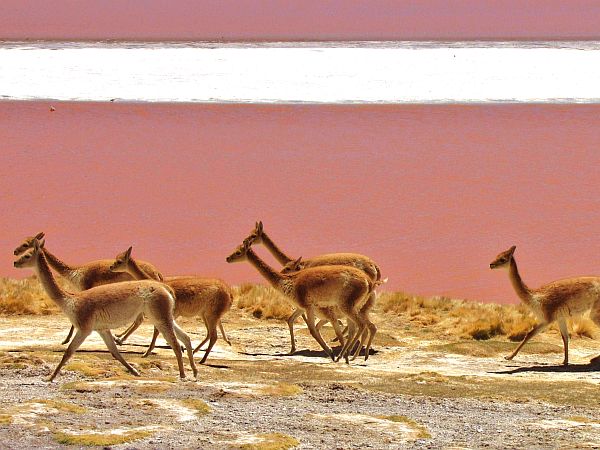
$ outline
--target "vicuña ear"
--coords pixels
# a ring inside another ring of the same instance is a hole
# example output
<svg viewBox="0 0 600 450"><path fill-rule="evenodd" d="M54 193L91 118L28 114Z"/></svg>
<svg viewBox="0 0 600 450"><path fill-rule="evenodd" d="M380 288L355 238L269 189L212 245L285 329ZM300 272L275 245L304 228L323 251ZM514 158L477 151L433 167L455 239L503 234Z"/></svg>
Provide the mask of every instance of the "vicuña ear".
<svg viewBox="0 0 600 450"><path fill-rule="evenodd" d="M128 258L130 257L132 250L132 246L130 246L125 253L126 258L130 259Z"/></svg>
<svg viewBox="0 0 600 450"><path fill-rule="evenodd" d="M302 256L301 256L295 260L293 264L295 265L293 266L298 266L300 263L302 259Z"/></svg>
<svg viewBox="0 0 600 450"><path fill-rule="evenodd" d="M44 232L42 232L38 233L35 237L35 239L40 240L45 236Z"/></svg>
<svg viewBox="0 0 600 450"><path fill-rule="evenodd" d="M513 245L509 250L511 255L513 254L516 249L516 246Z"/></svg>
<svg viewBox="0 0 600 450"><path fill-rule="evenodd" d="M42 247L43 249L44 243L45 241L43 240L34 239L34 249L35 251L39 251Z"/></svg>
<svg viewBox="0 0 600 450"><path fill-rule="evenodd" d="M263 231L263 225L262 221L259 221L257 224L257 231L260 233L264 232Z"/></svg>

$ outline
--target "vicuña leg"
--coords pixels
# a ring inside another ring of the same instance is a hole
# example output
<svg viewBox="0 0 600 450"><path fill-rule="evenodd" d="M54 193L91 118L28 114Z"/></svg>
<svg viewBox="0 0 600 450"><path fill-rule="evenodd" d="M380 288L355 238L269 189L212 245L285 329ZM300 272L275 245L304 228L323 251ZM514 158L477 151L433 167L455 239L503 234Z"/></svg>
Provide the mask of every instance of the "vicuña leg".
<svg viewBox="0 0 600 450"><path fill-rule="evenodd" d="M158 337L159 333L159 329L155 326L153 332L153 336L151 341L146 351L143 355L144 358L149 356L155 347L156 341Z"/></svg>
<svg viewBox="0 0 600 450"><path fill-rule="evenodd" d="M600 326L600 299L594 303L594 304L591 309L590 315L590 319L598 326ZM590 360L590 363L594 365L600 365L600 355L595 357Z"/></svg>
<svg viewBox="0 0 600 450"><path fill-rule="evenodd" d="M322 348L331 359L335 361L335 359L332 351L325 342L319 332L316 328L315 323L315 315L313 310L310 308L306 310L307 322L308 327L311 334L317 341L321 346Z"/></svg>
<svg viewBox="0 0 600 450"><path fill-rule="evenodd" d="M122 345L129 336L134 332L135 332L144 320L144 314L142 313L137 316L135 320L122 336L117 339L116 338L116 343L120 345Z"/></svg>
<svg viewBox="0 0 600 450"><path fill-rule="evenodd" d="M72 336L74 332L74 328L75 328L72 324L71 326L67 336L61 343L61 345L65 345L66 344L70 341Z"/></svg>
<svg viewBox="0 0 600 450"><path fill-rule="evenodd" d="M567 325L566 321L564 317L560 317L558 320L558 324L563 342L564 352L564 356L563 365L568 365L568 355L569 337Z"/></svg>
<svg viewBox="0 0 600 450"><path fill-rule="evenodd" d="M226 343L231 346L232 345L231 342L226 335L223 325L221 320L219 318L219 322L218 322L221 333L222 336Z"/></svg>
<svg viewBox="0 0 600 450"><path fill-rule="evenodd" d="M217 327L217 320L212 317L207 317L209 326L208 324L209 343L204 355L199 364L204 364L209 354L217 340L218 336Z"/></svg>
<svg viewBox="0 0 600 450"><path fill-rule="evenodd" d="M511 355L505 357L506 360L511 360L517 355L520 350L530 339L536 335L541 331L548 326L548 323L540 323L535 325L533 329L529 331L523 340Z"/></svg>
<svg viewBox="0 0 600 450"><path fill-rule="evenodd" d="M191 342L191 340L185 331L182 330L174 320L173 323L173 330L175 334L180 341L184 343L187 353L188 357L193 373L194 377L197 377L198 371L194 361L193 354L193 348ZM175 341L176 347L180 350L179 353L181 356L181 351L179 346L179 342Z"/></svg>
<svg viewBox="0 0 600 450"><path fill-rule="evenodd" d="M291 349L289 353L291 355L295 354L296 350L296 346L294 334L294 328L293 330L295 320L300 316L304 314L302 309L296 309L288 319L287 322L289 329L291 341ZM305 318L305 319L308 325L308 318Z"/></svg>
<svg viewBox="0 0 600 450"><path fill-rule="evenodd" d="M154 325L160 332L171 347L175 353L178 365L181 380L185 378L185 372L183 364L182 357L181 349L179 345L174 331L173 322L169 323L158 323Z"/></svg>
<svg viewBox="0 0 600 450"><path fill-rule="evenodd" d="M73 339L65 351L61 360L50 377L48 381L53 381L60 371L60 370L67 362L72 356L89 335L91 332L91 330L84 330L78 329L75 334Z"/></svg>
<svg viewBox="0 0 600 450"><path fill-rule="evenodd" d="M207 318L203 314L202 318L206 329L206 336L202 342L194 349L194 353L198 352L201 348L210 338L210 333L209 324Z"/></svg>
<svg viewBox="0 0 600 450"><path fill-rule="evenodd" d="M112 335L109 330L98 330L98 333L101 337L105 343L108 349L114 358L123 364L124 367L135 376L140 376L139 372L126 361L122 356L118 350L116 344Z"/></svg>

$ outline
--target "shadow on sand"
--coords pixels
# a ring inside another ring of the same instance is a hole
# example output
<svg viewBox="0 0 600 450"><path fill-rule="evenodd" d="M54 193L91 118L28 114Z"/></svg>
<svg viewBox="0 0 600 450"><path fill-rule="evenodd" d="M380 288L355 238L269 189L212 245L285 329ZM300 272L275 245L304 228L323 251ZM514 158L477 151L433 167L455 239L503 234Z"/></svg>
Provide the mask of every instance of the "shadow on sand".
<svg viewBox="0 0 600 450"><path fill-rule="evenodd" d="M298 356L310 358L325 358L329 359L329 356L322 350L315 350L306 349L302 350L299 350L292 354L290 353L260 353L240 352L240 354L248 356L260 356L283 357L291 357ZM341 347L339 346L332 349L334 351L334 355L337 355L341 351ZM379 352L378 351L371 348L368 355L373 355ZM363 356L364 358L365 353L364 349L362 349L359 356Z"/></svg>
<svg viewBox="0 0 600 450"><path fill-rule="evenodd" d="M566 366L562 365L538 365L526 367L520 367L509 370L487 372L494 374L512 374L532 372L547 373L575 373L596 372L600 371L600 364L596 363L580 364L570 364Z"/></svg>

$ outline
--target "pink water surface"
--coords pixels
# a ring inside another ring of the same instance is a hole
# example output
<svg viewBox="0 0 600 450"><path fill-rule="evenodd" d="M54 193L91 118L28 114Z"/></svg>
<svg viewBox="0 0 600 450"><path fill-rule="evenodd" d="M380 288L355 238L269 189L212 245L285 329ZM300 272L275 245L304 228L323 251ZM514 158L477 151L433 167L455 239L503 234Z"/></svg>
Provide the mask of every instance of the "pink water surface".
<svg viewBox="0 0 600 450"><path fill-rule="evenodd" d="M465 39L587 39L599 38L600 2L587 0L421 0L415 1L381 0L146 0L1 0L0 5L0 39L150 39L154 40L177 39L243 40L254 39L289 40L340 40Z"/></svg>
<svg viewBox="0 0 600 450"><path fill-rule="evenodd" d="M250 105L58 103L53 113L45 102L0 102L0 196L2 207L0 218L0 275L23 276L29 272L12 269L12 251L23 237L45 230L49 249L73 264L112 256L134 244L134 255L153 262L166 274L194 273L219 276L233 283L262 280L248 264L227 265L224 258L239 244L259 218L272 238L293 256L310 256L333 251L361 252L376 259L389 281L387 288L425 294L440 294L484 300L515 301L505 273L488 270L490 260L513 243L525 281L534 286L564 276L600 273L600 106L596 105L386 105Z"/></svg>

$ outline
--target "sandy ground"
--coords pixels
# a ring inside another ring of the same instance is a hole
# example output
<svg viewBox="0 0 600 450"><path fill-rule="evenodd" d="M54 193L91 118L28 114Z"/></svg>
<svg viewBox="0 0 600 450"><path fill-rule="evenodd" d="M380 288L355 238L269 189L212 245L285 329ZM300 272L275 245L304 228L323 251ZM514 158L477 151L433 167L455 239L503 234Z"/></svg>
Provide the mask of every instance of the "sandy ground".
<svg viewBox="0 0 600 450"><path fill-rule="evenodd" d="M413 333L400 319L378 316L379 331L374 352L366 363L362 357L349 365L328 361L302 326L298 325L298 354L288 357L289 338L285 322L256 320L235 309L224 322L233 346L219 340L206 365L199 367L198 381L192 379L188 364L188 380L179 382L173 352L162 344L150 358L140 358L152 330L146 323L121 349L124 357L142 372L139 378L130 377L109 354L97 334L91 335L53 384L45 381L65 348L59 344L66 334L68 323L62 316L0 318L0 448L55 448L65 445L96 444L113 448L244 448L249 449L322 448L600 448L600 371L587 362L600 351L597 341L582 339L571 340L571 366L565 368L559 365L562 360L560 338L555 334L543 335L513 362L501 358L516 344L504 341L476 342ZM203 335L195 321L181 321L181 325L189 331L196 345Z"/></svg>

